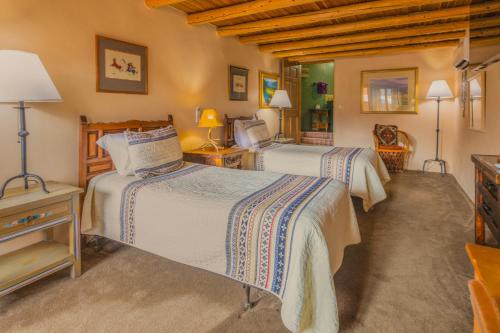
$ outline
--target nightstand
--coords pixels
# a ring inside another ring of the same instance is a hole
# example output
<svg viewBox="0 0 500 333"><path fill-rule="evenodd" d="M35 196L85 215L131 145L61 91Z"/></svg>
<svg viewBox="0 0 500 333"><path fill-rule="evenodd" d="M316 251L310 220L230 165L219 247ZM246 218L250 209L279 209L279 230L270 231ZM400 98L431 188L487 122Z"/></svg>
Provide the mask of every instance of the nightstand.
<svg viewBox="0 0 500 333"><path fill-rule="evenodd" d="M190 162L203 164L236 169L242 169L242 164L243 156L248 149L236 148L226 148L224 149L219 149L219 151L211 150L204 150L200 149L184 152L184 160Z"/></svg>
<svg viewBox="0 0 500 333"><path fill-rule="evenodd" d="M294 138L273 138L272 141L273 143L288 144L292 144L296 143Z"/></svg>
<svg viewBox="0 0 500 333"><path fill-rule="evenodd" d="M49 193L44 193L37 185L27 190L23 188L14 188L7 190L4 198L0 200L0 243L6 244L13 239L35 232L43 232L44 239L36 243L0 256L0 297L15 290L65 268L71 267L71 277L76 279L81 273L79 206L79 195L84 191L77 187L48 181L47 186ZM64 225L68 231L68 240L61 242L55 239L55 229L61 232Z"/></svg>

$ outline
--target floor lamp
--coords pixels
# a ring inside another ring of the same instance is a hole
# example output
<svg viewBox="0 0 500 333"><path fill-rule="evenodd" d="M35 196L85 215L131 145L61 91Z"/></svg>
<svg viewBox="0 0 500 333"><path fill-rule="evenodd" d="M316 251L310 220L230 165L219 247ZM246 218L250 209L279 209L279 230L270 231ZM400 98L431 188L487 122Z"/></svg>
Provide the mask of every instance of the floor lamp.
<svg viewBox="0 0 500 333"><path fill-rule="evenodd" d="M448 98L453 98L453 95L446 81L447 80L436 80L432 82L427 94L427 99L435 99L437 102L437 116L436 139L436 151L434 159L429 159L425 160L423 165L422 172L426 172L425 171L426 164L434 162L439 163L441 170L442 175L446 174L446 162L439 158L439 144L440 122L440 104L442 100Z"/></svg>
<svg viewBox="0 0 500 333"><path fill-rule="evenodd" d="M27 148L26 141L29 133L26 129L26 122L25 111L29 108L25 106L25 102L39 102L60 101L61 98L56 88L39 58L36 54L21 51L5 50L0 50L0 103L15 104L19 104L15 108L19 110L19 130L18 134L21 151L21 173L8 179L0 188L0 199L4 196L7 185L11 182L17 179L22 179L24 183L24 188L28 190L29 184L29 180L33 180L39 183L43 191L48 192L45 182L40 176L27 172Z"/></svg>
<svg viewBox="0 0 500 333"><path fill-rule="evenodd" d="M276 90L271 100L269 105L272 107L278 107L279 109L279 131L276 137L278 139L282 138L283 136L282 126L283 116L283 109L285 108L289 108L291 107L291 103L288 95L286 90Z"/></svg>

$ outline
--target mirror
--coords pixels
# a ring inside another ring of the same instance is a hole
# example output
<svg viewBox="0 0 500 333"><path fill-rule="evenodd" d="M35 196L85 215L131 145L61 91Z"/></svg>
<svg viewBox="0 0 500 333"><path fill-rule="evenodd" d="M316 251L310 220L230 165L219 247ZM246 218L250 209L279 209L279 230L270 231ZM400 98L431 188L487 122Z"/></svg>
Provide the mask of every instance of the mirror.
<svg viewBox="0 0 500 333"><path fill-rule="evenodd" d="M484 130L485 116L485 77L486 73L483 71L469 78L468 83L469 117L469 128L474 130L478 130L480 131Z"/></svg>

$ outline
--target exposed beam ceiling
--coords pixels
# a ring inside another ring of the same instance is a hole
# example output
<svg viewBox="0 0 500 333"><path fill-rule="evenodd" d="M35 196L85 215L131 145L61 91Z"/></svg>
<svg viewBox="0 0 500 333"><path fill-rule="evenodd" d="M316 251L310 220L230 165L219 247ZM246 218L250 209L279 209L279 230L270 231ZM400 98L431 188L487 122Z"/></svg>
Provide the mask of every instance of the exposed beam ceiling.
<svg viewBox="0 0 500 333"><path fill-rule="evenodd" d="M286 8L316 2L319 0L256 0L234 5L201 12L188 15L187 19L190 24L212 23L224 20L236 18L260 13L278 9Z"/></svg>
<svg viewBox="0 0 500 333"><path fill-rule="evenodd" d="M279 17L268 19L255 21L222 27L217 29L219 36L231 36L249 34L267 30L284 28L316 23L350 17L368 14L381 14L389 10L408 8L409 6L408 2L397 0L379 0L374 1L358 3L330 8L321 10L307 12L299 14ZM442 3L444 0L415 0L409 5L414 6L420 6L424 5Z"/></svg>
<svg viewBox="0 0 500 333"><path fill-rule="evenodd" d="M211 24L215 26L220 37L237 36L242 44L257 44L261 51L271 52L274 57L307 62L324 61L339 57L396 53L438 47L455 46L469 28L475 44L497 42L500 37L500 0L306 0L144 0L149 7L171 6L186 13L188 24Z"/></svg>
<svg viewBox="0 0 500 333"><path fill-rule="evenodd" d="M415 24L438 21L444 19L455 19L466 18L470 15L487 13L500 11L500 1L482 3L470 6L463 6L438 10L412 13L405 15L400 15L371 19L360 21L307 28L254 35L240 37L240 41L245 44L265 43L305 38L313 36L321 36L344 33L355 31L378 29L382 29L390 26L394 27Z"/></svg>
<svg viewBox="0 0 500 333"><path fill-rule="evenodd" d="M345 35L341 35L296 41L270 44L264 44L259 46L261 51L282 51L298 49L304 49L325 46L330 46L344 44L395 38L400 38L412 36L459 31L464 31L468 28L477 29L500 26L500 14L499 16L489 17L471 21L465 20L449 23L437 24L397 29L388 29L371 32L364 32Z"/></svg>

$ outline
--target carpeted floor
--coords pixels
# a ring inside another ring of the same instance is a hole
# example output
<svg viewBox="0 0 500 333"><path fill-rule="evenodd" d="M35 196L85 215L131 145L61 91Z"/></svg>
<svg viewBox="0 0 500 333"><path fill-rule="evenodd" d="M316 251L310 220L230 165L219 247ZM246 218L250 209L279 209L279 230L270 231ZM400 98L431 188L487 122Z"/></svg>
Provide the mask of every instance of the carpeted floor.
<svg viewBox="0 0 500 333"><path fill-rule="evenodd" d="M473 327L466 283L473 274L464 250L465 242L473 240L472 208L452 177L410 172L396 175L387 187L389 198L367 214L362 211L360 202L355 201L363 243L347 248L342 268L335 276L341 328L343 332L470 332ZM214 274L192 268L128 247L106 249L95 254L90 248L85 251L83 259L84 274L77 280L68 279L66 271L56 274L0 299L0 332L211 332L287 332L280 320L280 301L272 295L256 291L251 296L258 302L252 310L242 314L243 290L239 284Z"/></svg>

